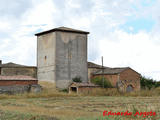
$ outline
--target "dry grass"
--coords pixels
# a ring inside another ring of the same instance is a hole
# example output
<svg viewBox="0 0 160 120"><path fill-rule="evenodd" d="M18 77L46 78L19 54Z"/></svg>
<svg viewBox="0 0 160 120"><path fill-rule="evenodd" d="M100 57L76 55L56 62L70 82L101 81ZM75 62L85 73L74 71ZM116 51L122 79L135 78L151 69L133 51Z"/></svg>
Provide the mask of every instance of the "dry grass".
<svg viewBox="0 0 160 120"><path fill-rule="evenodd" d="M81 94L83 97L83 95L88 96L120 96L121 95L117 90L116 88L106 88L108 89L104 88L95 88L88 94Z"/></svg>
<svg viewBox="0 0 160 120"><path fill-rule="evenodd" d="M136 91L128 93L119 93L117 89L115 88L106 88L108 89L104 88L96 88L91 92L88 94L84 94L86 97L86 95L89 96L124 96L139 97L137 96L141 97L139 96L147 97L156 96L160 96L160 87L158 88L157 88L150 90L146 90Z"/></svg>
<svg viewBox="0 0 160 120"><path fill-rule="evenodd" d="M44 82L40 82L40 83L43 87L43 91L41 93L37 94L31 93L27 93L19 95L1 95L0 98L0 119L3 120L18 120L16 119L23 120L30 120L34 118L34 120L99 120L116 119L115 117L105 118L102 115L104 110L116 112L123 112L127 110L133 113L136 109L137 110L141 112L149 112L150 110L154 111L158 114L157 115L153 120L160 119L160 99L159 92L160 88L155 89L150 91L145 91L128 93L124 94L123 95L118 93L116 89L101 89L103 88L95 89L89 96L79 95L69 95L68 93L60 92L56 90L53 83ZM126 119L132 119L134 118L130 118L122 117L118 120L125 118ZM135 118L134 119L141 120L143 118ZM153 96L151 97L148 96Z"/></svg>
<svg viewBox="0 0 160 120"><path fill-rule="evenodd" d="M30 93L18 94L12 95L2 94L0 95L0 99L14 99L29 98L43 98L58 97L68 97L73 96L71 97L76 96L78 95L73 94L69 94L65 92L62 92L61 90L61 92L57 90L54 83L50 82L40 81L39 83L42 87L43 88L42 92L38 93Z"/></svg>
<svg viewBox="0 0 160 120"><path fill-rule="evenodd" d="M160 102L159 104L160 97L113 97L107 96L109 97L96 96L98 97L90 96L78 96L76 97L59 97L45 98L41 98L13 99L6 99L1 101L0 103L0 107L2 111L18 112L18 116L19 115L27 113L33 117L34 116L40 116L53 117L57 118L61 120L88 120L88 119L92 120L96 120L103 117L102 115L104 110L116 112L123 112L127 110L133 113L135 109L142 112L148 112L151 110L156 112L157 114L156 118L157 117L158 119L160 112L159 110L160 106ZM27 119L22 119L22 120L26 120ZM9 119L7 120L11 120L13 119ZM110 117L113 118L115 117ZM45 119L48 120L50 119Z"/></svg>

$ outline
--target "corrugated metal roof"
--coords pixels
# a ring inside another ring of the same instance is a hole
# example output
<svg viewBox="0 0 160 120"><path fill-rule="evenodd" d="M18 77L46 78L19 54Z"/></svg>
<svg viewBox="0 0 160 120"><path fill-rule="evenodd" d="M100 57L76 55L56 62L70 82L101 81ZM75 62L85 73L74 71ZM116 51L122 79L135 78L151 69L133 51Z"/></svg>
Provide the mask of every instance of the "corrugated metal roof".
<svg viewBox="0 0 160 120"><path fill-rule="evenodd" d="M4 76L0 75L0 80L36 80L38 79L28 76L21 75L11 76Z"/></svg>
<svg viewBox="0 0 160 120"><path fill-rule="evenodd" d="M79 33L84 34L88 34L90 33L85 31L79 30L78 30L66 27L59 27L57 28L56 28L49 30L38 33L35 34L36 36L48 33L57 31L68 32Z"/></svg>
<svg viewBox="0 0 160 120"><path fill-rule="evenodd" d="M78 87L99 87L99 86L92 83L89 83L85 82L87 83L81 82L83 83L73 82L70 86L74 85Z"/></svg>

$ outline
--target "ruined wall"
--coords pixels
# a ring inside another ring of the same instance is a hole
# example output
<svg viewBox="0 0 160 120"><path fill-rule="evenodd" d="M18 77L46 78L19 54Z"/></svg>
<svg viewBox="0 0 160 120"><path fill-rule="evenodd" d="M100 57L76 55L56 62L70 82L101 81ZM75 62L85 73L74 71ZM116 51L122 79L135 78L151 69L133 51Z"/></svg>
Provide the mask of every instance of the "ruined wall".
<svg viewBox="0 0 160 120"><path fill-rule="evenodd" d="M126 89L128 85L132 85L134 90L136 90L134 91L140 90L140 76L141 78L140 74L139 74L131 69L128 69L124 71L120 74L120 80L123 81L124 87L126 92Z"/></svg>
<svg viewBox="0 0 160 120"><path fill-rule="evenodd" d="M7 76L22 75L30 76L36 78L37 76L37 68L35 67L2 67L1 70L1 75Z"/></svg>
<svg viewBox="0 0 160 120"><path fill-rule="evenodd" d="M56 70L55 61L55 54L56 46L55 46L56 44L55 33L51 32L53 33L42 34L44 35L37 36L37 66L38 72L37 70L38 80L42 80L46 81L55 82L55 68Z"/></svg>
<svg viewBox="0 0 160 120"><path fill-rule="evenodd" d="M70 83L71 83L73 78L77 76L79 76L81 77L83 82L87 82L88 81L88 77L87 58L87 35L85 34L74 33L68 32L56 32L56 86L59 88L67 88Z"/></svg>

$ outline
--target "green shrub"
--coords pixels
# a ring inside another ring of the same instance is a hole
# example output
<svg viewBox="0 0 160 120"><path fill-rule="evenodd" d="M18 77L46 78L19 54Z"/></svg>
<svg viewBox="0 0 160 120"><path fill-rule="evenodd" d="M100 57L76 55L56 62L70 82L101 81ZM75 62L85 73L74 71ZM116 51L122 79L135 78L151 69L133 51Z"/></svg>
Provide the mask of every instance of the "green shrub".
<svg viewBox="0 0 160 120"><path fill-rule="evenodd" d="M99 86L103 87L103 78L104 80L104 88L112 88L113 87L109 80L105 79L107 78L98 77L94 77L96 78L92 78L91 81L93 83L97 85L101 85Z"/></svg>
<svg viewBox="0 0 160 120"><path fill-rule="evenodd" d="M158 82L150 78L147 78L143 76L143 78L142 76L140 81L141 85L141 88L144 89L149 89L150 90L152 88L160 87L160 82Z"/></svg>
<svg viewBox="0 0 160 120"><path fill-rule="evenodd" d="M80 76L77 76L71 80L74 82L82 82L81 77Z"/></svg>

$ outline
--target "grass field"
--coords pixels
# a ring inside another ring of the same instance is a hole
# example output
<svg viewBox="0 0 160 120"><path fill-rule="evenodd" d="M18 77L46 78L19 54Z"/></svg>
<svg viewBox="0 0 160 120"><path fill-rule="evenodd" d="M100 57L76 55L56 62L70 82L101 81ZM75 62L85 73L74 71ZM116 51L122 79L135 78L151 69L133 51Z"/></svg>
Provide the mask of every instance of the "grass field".
<svg viewBox="0 0 160 120"><path fill-rule="evenodd" d="M66 93L49 93L53 91L50 91L48 94L44 88L45 93L37 94L38 95L32 94L16 95L10 96L2 95L0 98L0 120L136 120L134 119L143 120L160 120L160 96L146 97L117 96L85 96L69 95ZM103 112L104 110L108 111L119 112L124 112L128 110L130 112L135 113L136 111L143 112L150 112L151 110L157 114L153 117L149 116L145 118L141 117L125 116L109 116L103 117ZM48 85L47 84L48 88L52 86Z"/></svg>

